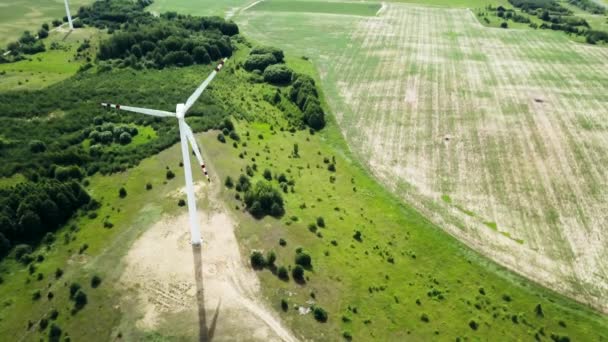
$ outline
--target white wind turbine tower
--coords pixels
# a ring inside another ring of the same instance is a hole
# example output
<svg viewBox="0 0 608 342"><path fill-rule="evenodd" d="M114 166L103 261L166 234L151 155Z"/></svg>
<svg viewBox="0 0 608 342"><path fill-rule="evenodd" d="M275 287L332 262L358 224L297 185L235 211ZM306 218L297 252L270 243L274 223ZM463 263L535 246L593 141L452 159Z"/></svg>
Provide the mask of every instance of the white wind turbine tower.
<svg viewBox="0 0 608 342"><path fill-rule="evenodd" d="M177 104L175 113L164 111L151 109L123 106L116 104L102 103L101 105L106 107L160 117L170 117L177 118L180 135L187 196L191 234L191 240L193 245L200 245L202 241L200 232L195 200L194 189L188 144L190 144L201 166L203 172L209 181L210 181L205 165L191 129L184 120L185 115L213 79L222 68L228 58L224 58L188 99L185 104Z"/></svg>
<svg viewBox="0 0 608 342"><path fill-rule="evenodd" d="M74 29L71 15L70 13L69 4L68 0L64 0L65 4L66 12L69 25L71 31L72 30Z"/></svg>

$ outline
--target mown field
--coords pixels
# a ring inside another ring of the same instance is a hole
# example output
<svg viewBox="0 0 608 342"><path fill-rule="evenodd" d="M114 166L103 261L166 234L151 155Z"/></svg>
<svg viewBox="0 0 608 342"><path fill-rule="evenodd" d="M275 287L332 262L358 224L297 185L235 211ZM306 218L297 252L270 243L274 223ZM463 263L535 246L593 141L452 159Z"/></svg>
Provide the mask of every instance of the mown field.
<svg viewBox="0 0 608 342"><path fill-rule="evenodd" d="M215 15L223 17L226 16L232 16L236 10L245 6L249 3L256 2L253 0L225 0L221 1L203 0L157 0L147 9L154 13L161 13L171 11L173 11L184 14L197 15Z"/></svg>
<svg viewBox="0 0 608 342"><path fill-rule="evenodd" d="M49 0L43 1L27 0L23 1L19 0L3 0L0 4L0 44L2 47L9 42L17 39L24 30L29 30L32 32L36 32L44 22L50 24L52 20L57 19L61 20L66 14L64 0ZM80 6L92 3L92 0L71 0L70 5L71 13L75 14Z"/></svg>
<svg viewBox="0 0 608 342"><path fill-rule="evenodd" d="M421 7L413 5L388 4L379 17L363 17L255 11L255 7L242 13L237 21L251 37L261 42L281 46L293 54L312 59L319 71L328 100L347 141L373 174L403 199L409 201L452 234L487 255L519 273L603 310L608 310L608 258L605 209L608 204L608 175L602 166L608 161L606 146L607 128L602 117L608 108L606 97L608 49L573 43L559 33L543 31L484 29L469 10Z"/></svg>

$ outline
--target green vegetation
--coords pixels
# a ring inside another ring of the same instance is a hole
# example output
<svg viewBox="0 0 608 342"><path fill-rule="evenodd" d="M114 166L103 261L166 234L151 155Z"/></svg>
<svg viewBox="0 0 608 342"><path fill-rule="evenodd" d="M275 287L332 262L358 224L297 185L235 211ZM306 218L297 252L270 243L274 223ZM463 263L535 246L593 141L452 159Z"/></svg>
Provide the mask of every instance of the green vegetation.
<svg viewBox="0 0 608 342"><path fill-rule="evenodd" d="M339 2L329 1L325 2L319 1L295 1L273 0L266 0L258 3L249 10L254 11L283 12L300 12L317 13L366 16L374 16L379 11L381 7L380 3L367 3L345 2Z"/></svg>

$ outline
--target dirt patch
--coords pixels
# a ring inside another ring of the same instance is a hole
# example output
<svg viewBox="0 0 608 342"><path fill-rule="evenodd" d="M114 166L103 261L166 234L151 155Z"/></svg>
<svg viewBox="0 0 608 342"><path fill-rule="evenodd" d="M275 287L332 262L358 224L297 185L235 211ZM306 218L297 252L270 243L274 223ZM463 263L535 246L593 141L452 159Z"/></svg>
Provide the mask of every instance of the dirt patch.
<svg viewBox="0 0 608 342"><path fill-rule="evenodd" d="M234 223L229 215L219 207L206 212L199 211L202 227L203 243L201 247L192 247L189 241L188 214L166 218L146 231L135 243L125 259L126 267L120 281L122 286L136 290L140 318L136 323L139 329L164 332L162 327L169 317L177 317L187 325L185 333L189 339L198 335L198 340L224 340L293 341L297 340L282 325L273 312L265 307L259 299L259 282L255 274L242 260L234 233ZM177 334L176 330L165 333Z"/></svg>

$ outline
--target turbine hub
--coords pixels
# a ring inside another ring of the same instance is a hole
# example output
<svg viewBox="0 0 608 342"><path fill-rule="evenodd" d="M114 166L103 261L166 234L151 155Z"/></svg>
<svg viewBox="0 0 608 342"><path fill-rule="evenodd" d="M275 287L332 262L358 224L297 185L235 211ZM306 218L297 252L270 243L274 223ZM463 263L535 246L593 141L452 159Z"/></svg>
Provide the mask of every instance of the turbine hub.
<svg viewBox="0 0 608 342"><path fill-rule="evenodd" d="M176 114L177 118L183 118L185 115L185 111L184 113L185 107L185 105L183 104L177 104L176 109Z"/></svg>

